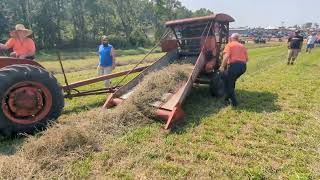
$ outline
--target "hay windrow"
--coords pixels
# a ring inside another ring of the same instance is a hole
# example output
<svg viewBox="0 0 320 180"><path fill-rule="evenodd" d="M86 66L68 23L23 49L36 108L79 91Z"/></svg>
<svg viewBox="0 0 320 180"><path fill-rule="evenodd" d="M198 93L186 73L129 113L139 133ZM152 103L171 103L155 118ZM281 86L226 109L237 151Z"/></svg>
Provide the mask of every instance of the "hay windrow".
<svg viewBox="0 0 320 180"><path fill-rule="evenodd" d="M114 137L120 135L137 126L144 123L151 122L150 116L152 118L155 108L149 104L161 100L163 94L170 92L173 93L186 81L191 71L193 66L188 64L180 65L173 64L159 71L151 73L143 79L143 80L136 88L133 94L121 105L112 110L102 111L98 109L76 115L65 117L68 123L54 125L46 131L39 137L29 137L15 155L8 157L0 157L0 177L4 179L17 179L24 178L24 179L56 177L66 177L72 173L70 168L75 161L83 159L95 152L102 151L105 147L105 139L109 137Z"/></svg>

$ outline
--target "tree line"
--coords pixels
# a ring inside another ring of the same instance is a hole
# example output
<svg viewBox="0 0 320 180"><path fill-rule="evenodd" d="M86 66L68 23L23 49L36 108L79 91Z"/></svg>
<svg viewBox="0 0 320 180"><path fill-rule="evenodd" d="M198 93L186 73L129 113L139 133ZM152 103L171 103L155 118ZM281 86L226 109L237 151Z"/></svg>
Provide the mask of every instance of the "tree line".
<svg viewBox="0 0 320 180"><path fill-rule="evenodd" d="M102 35L108 35L110 40L116 48L144 47L150 46L154 40L158 39L165 29L164 25L165 21L181 18L185 18L205 15L213 13L209 10L205 9L200 9L194 12L183 6L179 0L0 0L0 40L5 41L8 37L9 32L14 28L15 24L22 23L34 32L32 36L36 42L38 49L47 49L55 47L64 48L92 47L96 45Z"/></svg>

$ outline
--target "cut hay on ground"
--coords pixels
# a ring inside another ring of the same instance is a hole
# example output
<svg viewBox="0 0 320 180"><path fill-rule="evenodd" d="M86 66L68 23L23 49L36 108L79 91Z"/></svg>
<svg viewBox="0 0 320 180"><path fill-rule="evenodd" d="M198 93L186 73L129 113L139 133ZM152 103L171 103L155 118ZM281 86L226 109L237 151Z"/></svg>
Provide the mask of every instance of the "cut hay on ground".
<svg viewBox="0 0 320 180"><path fill-rule="evenodd" d="M193 65L171 65L163 70L152 73L144 78L144 79L136 88L134 92L121 106L109 111L94 110L76 115L68 117L65 124L54 125L46 131L39 137L29 137L16 154L9 157L0 157L0 179L31 179L59 177L67 177L73 174L72 167L74 162L85 158L91 155L95 152L102 151L109 146L105 145L105 139L122 134L131 129L141 124L149 123L155 109L150 107L150 103L161 100L163 94L176 91L180 87L182 83L186 81L192 69Z"/></svg>

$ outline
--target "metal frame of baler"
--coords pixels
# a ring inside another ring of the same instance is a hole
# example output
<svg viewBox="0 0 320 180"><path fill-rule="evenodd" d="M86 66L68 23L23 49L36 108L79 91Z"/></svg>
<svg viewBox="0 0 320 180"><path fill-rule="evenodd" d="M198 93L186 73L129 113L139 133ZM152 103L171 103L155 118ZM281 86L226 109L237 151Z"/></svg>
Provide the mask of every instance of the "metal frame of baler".
<svg viewBox="0 0 320 180"><path fill-rule="evenodd" d="M64 90L66 98L70 98L94 95L98 95L102 94L113 93L122 86L120 84L129 74L141 72L146 69L148 66L137 68L163 41L163 40L167 38L170 33L174 35L176 39L175 39L180 50L184 48L185 44L184 41L198 41L205 38L205 43L208 36L215 36L215 26L220 26L218 34L219 38L217 42L218 44L216 60L218 62L215 68L216 70L221 61L222 57L222 49L224 45L228 43L229 29L229 22L224 20L220 21L212 20L204 23L200 20L207 17L201 17L199 18L192 18L195 20L199 19L199 22L188 23L175 26L171 26L167 23L167 31L163 35L158 42L134 68L130 70L111 74L93 78L86 80L80 81L75 83L69 84L60 58L59 57L60 64L66 85L62 86L63 91ZM108 88L104 88L86 91L81 91L77 90L77 88L95 83L109 79L117 78L124 76L115 86ZM177 33L180 27L189 28L200 28L201 32L201 36L195 37L181 37L180 39ZM206 50L204 46L200 45L198 51L191 55L195 56L199 56L202 50ZM198 79L198 83L208 84L209 82L202 79ZM223 13L222 16L226 16ZM217 17L217 15L214 16Z"/></svg>
<svg viewBox="0 0 320 180"><path fill-rule="evenodd" d="M211 37L218 35L219 39L217 40L216 38L216 44L217 42L218 46L215 58L220 64L223 57L223 54L221 53L224 47L229 41L229 22L222 22L216 21L211 21L206 23L190 24L173 26L169 27L171 31L175 38L174 40L177 42L177 48L181 51L187 47L188 47L187 43L185 42L200 41L206 38ZM191 29L195 27L198 28L202 28L204 29L201 36L191 37L182 37L179 32L182 29ZM198 46L200 47L198 51L195 51L190 53L186 53L180 52L181 55L190 56L197 56L199 55L201 51L210 51L210 47L204 47L207 46L202 44L202 45ZM219 32L215 32L215 28L213 27L216 25L220 25ZM209 27L209 30L208 35L205 35L206 32ZM218 67L217 65L216 70ZM191 47L192 49L192 44Z"/></svg>

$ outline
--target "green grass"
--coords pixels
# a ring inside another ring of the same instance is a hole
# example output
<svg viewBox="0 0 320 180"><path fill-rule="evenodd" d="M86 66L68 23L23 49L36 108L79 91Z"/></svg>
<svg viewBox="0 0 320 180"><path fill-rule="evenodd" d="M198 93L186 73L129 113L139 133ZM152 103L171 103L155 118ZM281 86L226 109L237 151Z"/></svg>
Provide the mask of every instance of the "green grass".
<svg viewBox="0 0 320 180"><path fill-rule="evenodd" d="M62 61L64 68L67 73L83 71L84 70L95 70L97 66L98 62L98 56L92 56L84 59L80 59L74 60L70 59L66 59ZM124 66L130 64L134 64L140 61L144 58L145 55L132 55L128 56L124 56L118 57L116 58L116 62L118 66ZM60 74L62 73L59 61L55 60L56 61L41 61L41 60L38 62L50 71L56 74ZM144 61L147 62L153 62L164 55L163 53L155 53L148 56L148 58Z"/></svg>
<svg viewBox="0 0 320 180"><path fill-rule="evenodd" d="M76 162L70 167L75 174L70 175L75 178L89 178L99 171L99 175L115 179L320 179L320 173L320 71L320 49L316 49L313 54L301 54L295 66L286 66L286 59L287 49L283 46L259 48L250 47L250 60L247 73L238 81L237 90L240 103L239 108L224 107L221 99L210 98L207 87L195 87L185 102L183 107L186 113L186 120L169 131L161 129L163 123L157 122L138 128L119 137L107 138L108 151L96 153ZM64 116L101 106L107 96L98 96L68 100ZM95 69L88 69L67 73L70 80L75 81L90 77L95 76ZM4 155L14 153L15 149L24 140L0 142L0 153ZM91 87L84 87L84 89L103 86L99 83ZM62 75L57 75L58 80L62 81ZM75 60L69 60L70 64ZM48 63L48 67L53 64Z"/></svg>

